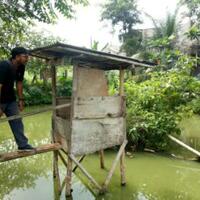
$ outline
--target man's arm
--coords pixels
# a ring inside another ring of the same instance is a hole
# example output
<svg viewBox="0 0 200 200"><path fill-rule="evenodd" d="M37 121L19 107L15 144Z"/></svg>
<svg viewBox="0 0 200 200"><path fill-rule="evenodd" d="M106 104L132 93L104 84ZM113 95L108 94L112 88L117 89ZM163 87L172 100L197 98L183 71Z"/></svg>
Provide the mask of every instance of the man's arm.
<svg viewBox="0 0 200 200"><path fill-rule="evenodd" d="M3 114L3 112L0 106L0 118ZM1 92L2 84L0 84L0 99L1 97Z"/></svg>
<svg viewBox="0 0 200 200"><path fill-rule="evenodd" d="M23 82L21 81L17 81L16 85L17 91L19 102L19 107L20 111L23 111L24 107L24 103L23 92Z"/></svg>

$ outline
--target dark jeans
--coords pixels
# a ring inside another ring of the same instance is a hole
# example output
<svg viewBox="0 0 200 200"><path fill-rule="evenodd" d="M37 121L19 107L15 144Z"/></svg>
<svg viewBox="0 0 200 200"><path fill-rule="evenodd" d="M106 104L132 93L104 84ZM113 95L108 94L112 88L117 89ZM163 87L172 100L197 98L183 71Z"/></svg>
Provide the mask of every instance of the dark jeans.
<svg viewBox="0 0 200 200"><path fill-rule="evenodd" d="M9 121L9 124L12 131L16 142L18 146L19 147L23 147L27 145L28 144L28 140L26 136L24 134L24 128L23 123L21 118L18 119L12 120ZM19 111L18 106L16 101L12 101L14 102L3 104L1 104L1 108L2 110L5 114L8 117L19 114Z"/></svg>

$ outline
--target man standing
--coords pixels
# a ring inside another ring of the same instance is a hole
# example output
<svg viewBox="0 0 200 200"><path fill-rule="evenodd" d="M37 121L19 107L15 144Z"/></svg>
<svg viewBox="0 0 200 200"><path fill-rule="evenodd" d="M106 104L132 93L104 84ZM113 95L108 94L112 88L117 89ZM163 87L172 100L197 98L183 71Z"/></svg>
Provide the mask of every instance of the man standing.
<svg viewBox="0 0 200 200"><path fill-rule="evenodd" d="M13 49L12 48L11 55L12 56L10 60L1 61L0 64L0 118L4 112L7 117L20 114L19 113L20 110L21 112L24 108L23 89L23 80L24 76L25 66L28 61L29 57L28 52L25 48L21 47L17 47ZM24 128L23 123L21 118L13 120L9 120L9 124L14 136L16 142L18 146L18 150L27 151L31 151L35 150L32 146L28 144L28 140L24 134ZM14 86L15 82L16 84L16 89L18 97L18 104L17 104Z"/></svg>

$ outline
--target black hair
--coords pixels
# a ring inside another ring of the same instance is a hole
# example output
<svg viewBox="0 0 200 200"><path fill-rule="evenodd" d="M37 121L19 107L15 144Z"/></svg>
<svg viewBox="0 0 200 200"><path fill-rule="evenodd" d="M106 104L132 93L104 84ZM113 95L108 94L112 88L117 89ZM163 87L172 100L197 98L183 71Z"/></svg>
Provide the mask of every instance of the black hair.
<svg viewBox="0 0 200 200"><path fill-rule="evenodd" d="M29 51L23 47L16 47L12 49L11 52L12 59L15 59L16 56L22 54L27 54L28 56L29 52Z"/></svg>

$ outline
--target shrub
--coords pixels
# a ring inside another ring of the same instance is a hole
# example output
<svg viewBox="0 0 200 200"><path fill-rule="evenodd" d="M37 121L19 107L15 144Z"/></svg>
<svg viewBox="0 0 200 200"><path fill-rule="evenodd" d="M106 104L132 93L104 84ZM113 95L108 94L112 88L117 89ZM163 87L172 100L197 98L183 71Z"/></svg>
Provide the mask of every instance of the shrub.
<svg viewBox="0 0 200 200"><path fill-rule="evenodd" d="M199 113L200 109L200 82L196 78L192 77L183 71L174 69L169 71L156 72L150 73L150 79L140 83L137 83L131 80L128 81L125 85L127 97L127 113L128 135L129 140L138 146L154 148L156 150L163 150L167 148L168 143L167 134L175 133L180 135L180 129L177 127L180 121L183 113L192 112Z"/></svg>

